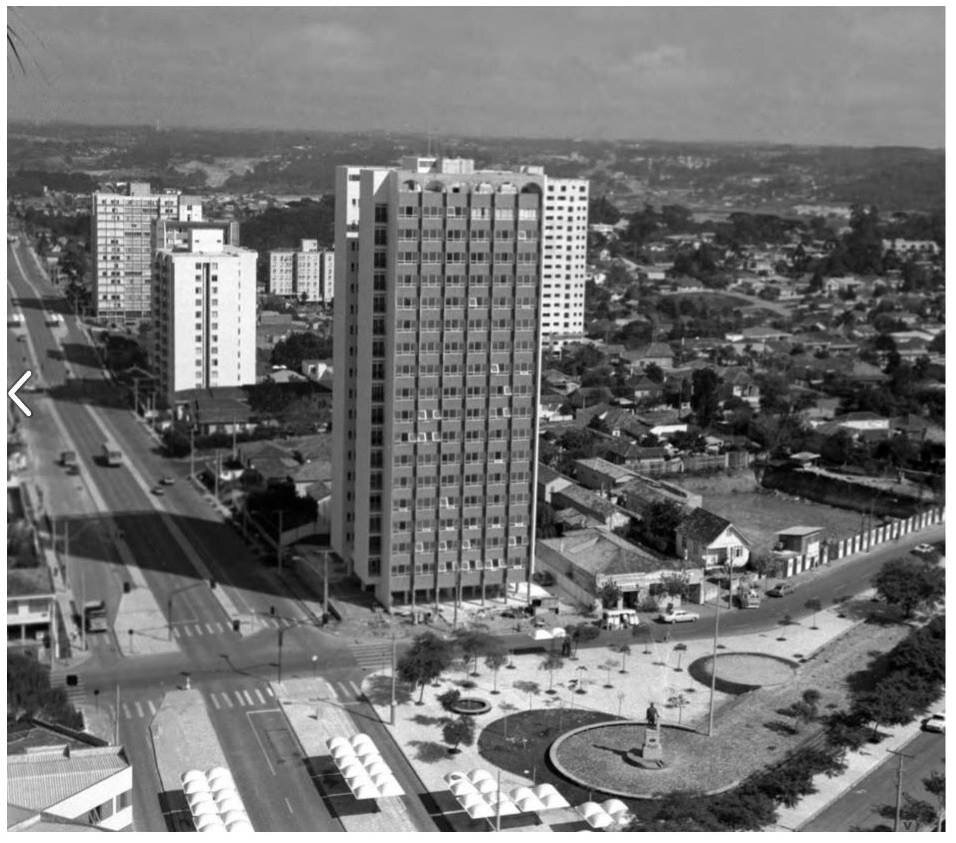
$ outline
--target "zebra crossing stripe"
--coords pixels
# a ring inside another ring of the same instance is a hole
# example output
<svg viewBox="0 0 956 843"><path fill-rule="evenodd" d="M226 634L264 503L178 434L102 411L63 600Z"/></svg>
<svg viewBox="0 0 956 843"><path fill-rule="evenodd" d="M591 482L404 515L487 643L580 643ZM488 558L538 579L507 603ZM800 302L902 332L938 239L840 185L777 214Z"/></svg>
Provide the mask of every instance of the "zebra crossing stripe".
<svg viewBox="0 0 956 843"><path fill-rule="evenodd" d="M182 632L181 628L177 626L173 628L173 633L174 637L178 638L182 637Z"/></svg>
<svg viewBox="0 0 956 843"><path fill-rule="evenodd" d="M353 681L349 681L349 684L357 696L361 695L361 688Z"/></svg>
<svg viewBox="0 0 956 843"><path fill-rule="evenodd" d="M241 691L237 690L234 693L238 703L241 707L245 704L242 696Z"/></svg>
<svg viewBox="0 0 956 843"><path fill-rule="evenodd" d="M204 634L204 633L202 625L197 623L195 626L195 631L196 629L195 635L200 636Z"/></svg>
<svg viewBox="0 0 956 843"><path fill-rule="evenodd" d="M125 720L126 719L132 719L132 714L127 704L125 703L121 703Z"/></svg>
<svg viewBox="0 0 956 843"><path fill-rule="evenodd" d="M219 624L214 625L210 623L206 623L206 628L209 634L214 634L220 631Z"/></svg>
<svg viewBox="0 0 956 843"><path fill-rule="evenodd" d="M223 699L225 704L231 710L234 706L231 700L226 692L222 692Z"/></svg>
<svg viewBox="0 0 956 843"><path fill-rule="evenodd" d="M257 687L254 691L260 703L265 705L266 701L260 690Z"/></svg>
<svg viewBox="0 0 956 843"><path fill-rule="evenodd" d="M148 699L147 704L151 715L154 716L156 715L157 711L152 701Z"/></svg>
<svg viewBox="0 0 956 843"><path fill-rule="evenodd" d="M274 692L271 686L266 686L266 691L268 695L268 696L273 697L275 696Z"/></svg>
<svg viewBox="0 0 956 843"><path fill-rule="evenodd" d="M216 697L215 694L211 694L211 699L215 709L219 710L221 706Z"/></svg>
<svg viewBox="0 0 956 843"><path fill-rule="evenodd" d="M243 690L242 693L250 706L254 705L254 702L251 696L248 691Z"/></svg>
<svg viewBox="0 0 956 843"><path fill-rule="evenodd" d="M139 701L137 701L134 703L138 718L139 717L141 718L145 715L141 705Z"/></svg>
<svg viewBox="0 0 956 843"><path fill-rule="evenodd" d="M191 637L191 632L188 626L183 626L178 628L180 632L181 636L187 637Z"/></svg>

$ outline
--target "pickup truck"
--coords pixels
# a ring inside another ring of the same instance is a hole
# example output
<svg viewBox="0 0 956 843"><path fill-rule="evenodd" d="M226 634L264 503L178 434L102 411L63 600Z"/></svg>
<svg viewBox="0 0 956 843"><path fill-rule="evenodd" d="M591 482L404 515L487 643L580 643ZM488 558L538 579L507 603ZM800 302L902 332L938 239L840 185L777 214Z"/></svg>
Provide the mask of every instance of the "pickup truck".
<svg viewBox="0 0 956 843"><path fill-rule="evenodd" d="M78 461L76 452L71 450L66 450L61 452L60 463L63 467L71 468L70 467L78 466Z"/></svg>

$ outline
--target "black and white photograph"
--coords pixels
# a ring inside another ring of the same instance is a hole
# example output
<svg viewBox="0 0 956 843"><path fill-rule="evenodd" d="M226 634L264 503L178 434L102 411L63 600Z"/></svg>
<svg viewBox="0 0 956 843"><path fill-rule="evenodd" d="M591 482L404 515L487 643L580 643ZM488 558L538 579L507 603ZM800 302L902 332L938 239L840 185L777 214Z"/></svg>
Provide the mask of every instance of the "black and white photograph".
<svg viewBox="0 0 956 843"><path fill-rule="evenodd" d="M463 832L945 832L946 6L55 5L6 6L7 832L459 833Z"/></svg>

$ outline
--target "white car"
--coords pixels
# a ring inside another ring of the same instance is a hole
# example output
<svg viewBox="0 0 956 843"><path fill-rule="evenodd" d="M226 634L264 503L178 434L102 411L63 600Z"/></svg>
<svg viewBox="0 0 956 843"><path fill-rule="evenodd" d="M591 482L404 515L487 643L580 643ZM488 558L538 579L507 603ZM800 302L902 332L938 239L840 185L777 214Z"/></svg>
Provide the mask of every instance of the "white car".
<svg viewBox="0 0 956 843"><path fill-rule="evenodd" d="M942 733L945 733L945 713L938 712L925 719L922 724L922 728L926 731Z"/></svg>
<svg viewBox="0 0 956 843"><path fill-rule="evenodd" d="M935 552L935 548L931 544L925 543L921 543L913 548L913 553L922 556L931 555Z"/></svg>
<svg viewBox="0 0 956 843"><path fill-rule="evenodd" d="M682 609L675 609L669 612L661 613L658 618L661 622L668 623L691 622L699 620L700 617L698 613L689 612Z"/></svg>

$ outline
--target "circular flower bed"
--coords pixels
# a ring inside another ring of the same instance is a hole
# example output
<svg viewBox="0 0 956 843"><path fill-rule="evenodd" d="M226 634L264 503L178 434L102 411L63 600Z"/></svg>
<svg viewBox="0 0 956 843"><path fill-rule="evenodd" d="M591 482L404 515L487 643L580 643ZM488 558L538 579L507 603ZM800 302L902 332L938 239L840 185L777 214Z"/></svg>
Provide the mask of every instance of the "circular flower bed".
<svg viewBox="0 0 956 843"><path fill-rule="evenodd" d="M468 715L477 715L486 713L491 710L491 704L482 699L470 697L461 697L452 704L450 708L454 713Z"/></svg>
<svg viewBox="0 0 956 843"><path fill-rule="evenodd" d="M741 653L729 652L718 654L716 685L717 690L732 694L742 694L761 687L781 684L792 678L799 663L784 658L760 653ZM688 671L695 680L709 685L712 679L713 656L706 656L696 660L688 666Z"/></svg>

